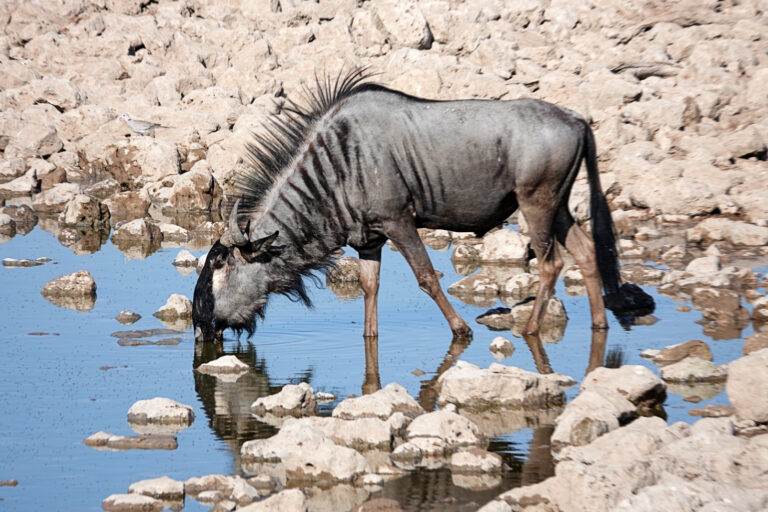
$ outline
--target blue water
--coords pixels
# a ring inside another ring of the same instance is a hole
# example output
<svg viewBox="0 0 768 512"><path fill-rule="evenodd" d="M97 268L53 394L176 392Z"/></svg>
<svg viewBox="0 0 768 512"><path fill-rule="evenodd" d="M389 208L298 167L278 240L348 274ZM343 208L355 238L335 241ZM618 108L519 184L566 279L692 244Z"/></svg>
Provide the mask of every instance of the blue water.
<svg viewBox="0 0 768 512"><path fill-rule="evenodd" d="M191 298L197 274L183 275L170 265L179 248L163 249L143 260L129 259L108 241L97 254L76 255L48 233L37 228L0 246L0 259L49 257L54 261L33 268L0 268L0 481L17 479L18 487L0 487L0 510L101 510L101 501L111 494L126 492L131 482L166 475L179 480L211 473L233 474L239 472L238 447L244 440L275 431L247 417L247 406L257 397L277 390L286 383L308 380L316 391L329 391L341 398L362 393L366 378L365 351L362 337L363 299L339 299L326 288L311 290L315 308L309 310L278 296L269 304L267 319L250 341L226 339L225 352L236 353L259 370L248 387L227 387L193 373L194 345L190 330L185 331L178 345L123 347L110 334L119 330L164 328L152 315L175 292ZM420 290L400 253L384 248L379 306L378 376L381 386L397 381L418 398L423 382L433 378L451 344L451 333L434 303ZM159 396L171 398L195 408L196 421L177 435L179 448L172 451L98 451L82 444L83 439L100 430L120 435L133 435L125 415L135 401ZM702 333L697 312L679 313L678 303L647 288L656 298L658 323L625 331L612 319L606 350L622 349L625 363L656 367L639 356L641 351L694 339L707 339L718 365L740 356L742 339L713 341ZM587 367L591 335L587 300L582 296L568 296L559 282L556 295L562 299L570 319L563 340L544 346L553 370L581 380ZM99 286L93 310L84 313L52 305L39 292L50 279L84 269L90 272ZM484 367L495 361L487 347L498 334L473 321L487 309L468 305L451 296L451 302L474 329L474 339L459 358ZM513 461L524 462L533 431L528 429L498 437L492 446ZM535 371L534 361L524 342L507 334L517 349L504 363ZM450 251L429 251L435 267L444 273L443 288L459 279L449 260ZM665 406L669 421L692 421L687 411L693 406L671 393ZM125 308L143 315L140 321L130 326L120 325L114 318ZM725 392L694 406L728 403ZM185 510L207 510L188 498ZM486 499L503 491L498 489L482 495Z"/></svg>

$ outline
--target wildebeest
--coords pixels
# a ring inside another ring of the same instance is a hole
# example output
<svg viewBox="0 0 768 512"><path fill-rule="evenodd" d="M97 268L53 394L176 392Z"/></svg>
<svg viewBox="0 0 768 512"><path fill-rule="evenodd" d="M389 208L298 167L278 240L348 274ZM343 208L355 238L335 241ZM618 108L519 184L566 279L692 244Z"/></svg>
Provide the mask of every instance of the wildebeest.
<svg viewBox="0 0 768 512"><path fill-rule="evenodd" d="M526 331L535 334L563 264L556 243L561 242L577 261L585 280L593 328L608 327L600 282L610 309L621 309L624 303L610 211L600 186L593 134L586 120L569 110L534 98L509 101L478 100L434 101L413 97L370 82L365 69L356 69L341 77L318 80L316 90L309 92L307 108L289 101L282 117L275 116L264 133L247 147L253 166L237 180L239 198L231 211L226 232L210 251L194 291L193 314L196 340L220 339L225 328L253 333L257 316L263 318L269 295L276 292L308 304L303 278L328 265L335 250L346 245L358 250L365 309L364 336L377 336L377 299L381 250L387 239L392 240L409 263L421 288L434 299L456 336L470 336L471 330L446 299L416 229L421 227L487 233L520 207L529 225L532 247L539 261L540 285ZM590 191L592 239L576 224L567 207L569 193L583 161L586 165Z"/></svg>

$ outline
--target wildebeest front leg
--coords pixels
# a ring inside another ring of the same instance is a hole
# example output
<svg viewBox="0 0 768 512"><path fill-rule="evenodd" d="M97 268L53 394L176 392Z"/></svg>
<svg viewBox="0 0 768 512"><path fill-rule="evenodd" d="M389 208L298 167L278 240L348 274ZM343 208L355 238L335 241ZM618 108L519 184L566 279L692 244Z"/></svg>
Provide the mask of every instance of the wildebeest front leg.
<svg viewBox="0 0 768 512"><path fill-rule="evenodd" d="M373 250L359 252L360 260L360 281L364 296L365 316L363 337L373 337L378 336L377 317L377 295L379 287L379 283L381 252L381 247Z"/></svg>
<svg viewBox="0 0 768 512"><path fill-rule="evenodd" d="M387 234L406 259L415 275L420 288L433 298L448 322L455 337L468 337L473 333L466 323L456 312L443 293L431 262L415 226L409 222L394 225L388 230Z"/></svg>

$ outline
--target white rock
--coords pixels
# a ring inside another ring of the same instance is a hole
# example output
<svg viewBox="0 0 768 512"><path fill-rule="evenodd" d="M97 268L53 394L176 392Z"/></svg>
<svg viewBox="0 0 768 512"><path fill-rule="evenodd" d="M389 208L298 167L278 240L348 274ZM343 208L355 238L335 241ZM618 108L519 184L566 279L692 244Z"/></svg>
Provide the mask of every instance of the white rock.
<svg viewBox="0 0 768 512"><path fill-rule="evenodd" d="M666 381L675 382L717 382L724 381L727 376L726 370L716 365L711 361L692 356L690 356L678 362L662 367L660 370L661 377Z"/></svg>
<svg viewBox="0 0 768 512"><path fill-rule="evenodd" d="M147 424L172 424L191 425L195 416L192 407L188 406L167 398L157 397L152 399L138 401L132 405L127 414L129 423L138 425Z"/></svg>
<svg viewBox="0 0 768 512"><path fill-rule="evenodd" d="M204 363L197 367L198 372L210 374L240 374L248 371L251 368L245 363L244 363L234 355L225 355L207 363Z"/></svg>
<svg viewBox="0 0 768 512"><path fill-rule="evenodd" d="M297 385L288 384L283 387L280 392L266 397L258 398L251 406L252 412L257 415L262 416L268 413L277 416L305 416L317 414L317 406L313 390L307 383L303 382Z"/></svg>
<svg viewBox="0 0 768 512"><path fill-rule="evenodd" d="M579 446L588 444L600 436L618 428L620 424L629 421L637 415L635 405L617 392L604 388L583 391L570 403L566 407L564 411L556 420L556 427L551 437L552 451L557 452L566 446Z"/></svg>
<svg viewBox="0 0 768 512"><path fill-rule="evenodd" d="M192 267L197 266L198 260L192 253L185 249L182 249L173 260L173 266Z"/></svg>
<svg viewBox="0 0 768 512"><path fill-rule="evenodd" d="M477 426L467 418L458 414L444 410L440 410L418 416L409 425L406 430L406 436L409 442L421 437L430 438L434 437L439 439L443 445L449 448L453 448L465 446L484 445L485 441Z"/></svg>
<svg viewBox="0 0 768 512"><path fill-rule="evenodd" d="M500 336L493 339L490 345L489 350L493 353L497 360L499 360L510 356L514 352L515 348L511 341L503 337Z"/></svg>
<svg viewBox="0 0 768 512"><path fill-rule="evenodd" d="M71 274L60 276L52 280L45 285L41 292L45 296L88 296L96 294L97 285L89 272L85 270L82 270Z"/></svg>
<svg viewBox="0 0 768 512"><path fill-rule="evenodd" d="M638 365L624 365L618 368L611 368L599 367L590 372L584 379L580 387L581 391L599 388L606 388L617 392L636 405L644 404L649 405L662 402L665 398L666 385L648 368Z"/></svg>
<svg viewBox="0 0 768 512"><path fill-rule="evenodd" d="M516 232L506 229L501 229L490 233L483 237L483 244L479 256L482 261L493 262L522 262L527 258L528 252L529 238Z"/></svg>
<svg viewBox="0 0 768 512"><path fill-rule="evenodd" d="M407 392L402 386L396 383L390 383L382 389L371 394L345 400L339 403L332 413L333 417L345 419L351 419L367 417L376 417L385 420L397 412L401 412L407 416L414 417L425 412L421 407Z"/></svg>
<svg viewBox="0 0 768 512"><path fill-rule="evenodd" d="M267 498L263 500L238 509L239 512L305 512L307 509L307 500L305 495L300 489L288 489Z"/></svg>
<svg viewBox="0 0 768 512"><path fill-rule="evenodd" d="M184 482L174 480L166 476L157 478L139 481L130 485L129 489L129 493L144 495L163 500L181 500L184 496Z"/></svg>
<svg viewBox="0 0 768 512"><path fill-rule="evenodd" d="M739 417L761 423L768 422L768 349L762 349L729 363L726 385L726 390L730 401Z"/></svg>
<svg viewBox="0 0 768 512"><path fill-rule="evenodd" d="M502 459L500 455L478 448L471 448L466 450L460 450L452 455L450 461L451 470L455 472L460 472L473 473L478 472L483 473L500 472L502 468Z"/></svg>
<svg viewBox="0 0 768 512"><path fill-rule="evenodd" d="M486 370L465 361L459 361L438 379L440 404L453 403L461 407L478 409L497 406L516 408L543 408L559 406L565 403L565 389L575 384L575 379L556 373L544 375L498 364L492 364Z"/></svg>
<svg viewBox="0 0 768 512"><path fill-rule="evenodd" d="M115 494L108 497L102 501L102 509L108 512L161 512L164 507L161 501L150 497L139 494Z"/></svg>
<svg viewBox="0 0 768 512"><path fill-rule="evenodd" d="M163 320L173 320L181 318L190 318L192 314L192 304L190 300L181 294L172 294L164 305L152 315Z"/></svg>

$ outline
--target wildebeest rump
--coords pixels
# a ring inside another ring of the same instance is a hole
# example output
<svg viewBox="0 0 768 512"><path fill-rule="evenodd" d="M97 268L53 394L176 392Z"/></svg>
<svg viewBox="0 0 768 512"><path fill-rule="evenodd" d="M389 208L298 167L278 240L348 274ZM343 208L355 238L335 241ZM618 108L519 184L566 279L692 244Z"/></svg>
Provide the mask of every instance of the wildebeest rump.
<svg viewBox="0 0 768 512"><path fill-rule="evenodd" d="M377 297L381 249L388 238L395 243L412 268L420 287L434 299L456 336L467 336L472 332L445 297L416 229L421 227L474 232L481 235L500 224L519 207L529 224L532 247L539 261L540 285L526 332L536 333L562 264L556 241L564 245L577 261L585 279L593 328L607 327L601 284L610 308L624 307L610 211L600 187L592 130L583 118L564 108L538 100L493 101L489 100L433 101L416 98L366 81L366 71L359 69L335 80L318 81L316 91L309 93L309 107L301 108L290 102L282 117L273 117L266 134L257 136L249 151L253 166L237 179L239 198L230 214L227 231L211 249L194 291L193 315L196 339L220 339L225 328L253 333L256 317L263 317L269 294L280 293L309 304L302 279L331 262L334 251L346 245L358 250L365 307L364 336L377 336ZM568 196L583 161L586 165L590 191L593 240L574 222L567 208Z"/></svg>

